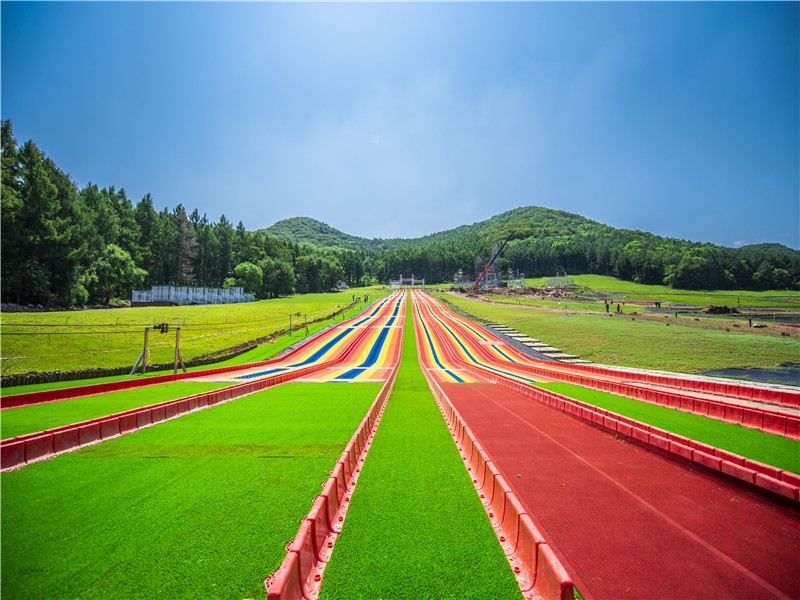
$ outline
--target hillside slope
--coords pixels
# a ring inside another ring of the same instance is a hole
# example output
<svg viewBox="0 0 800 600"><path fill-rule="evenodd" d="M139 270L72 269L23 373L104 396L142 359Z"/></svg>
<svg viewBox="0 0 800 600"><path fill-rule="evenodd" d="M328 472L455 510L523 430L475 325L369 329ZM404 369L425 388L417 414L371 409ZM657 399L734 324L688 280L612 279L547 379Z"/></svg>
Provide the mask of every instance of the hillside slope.
<svg viewBox="0 0 800 600"><path fill-rule="evenodd" d="M440 281L460 268L468 272L474 267L476 255L487 257L493 244L511 238L499 266L517 268L529 276L553 274L557 272L608 274L643 283L667 284L683 288L784 288L798 285L800 278L800 252L779 244L756 244L736 249L658 236L648 232L615 228L573 213L536 206L526 206L507 211L486 220L417 238L369 239L350 235L314 219L302 217L283 220L264 230L284 240L327 248L374 253L385 266L384 278L388 273L413 272Z"/></svg>
<svg viewBox="0 0 800 600"><path fill-rule="evenodd" d="M294 217L282 220L262 230L279 238L296 243L302 243L320 246L353 249L385 249L414 246L448 241L485 243L490 245L496 241L501 241L513 232L515 239L525 239L531 237L554 237L578 235L599 229L615 230L610 227L576 214L544 207L528 206L514 209L470 225L466 225L416 238L378 238L370 239L347 234L325 223L309 217Z"/></svg>

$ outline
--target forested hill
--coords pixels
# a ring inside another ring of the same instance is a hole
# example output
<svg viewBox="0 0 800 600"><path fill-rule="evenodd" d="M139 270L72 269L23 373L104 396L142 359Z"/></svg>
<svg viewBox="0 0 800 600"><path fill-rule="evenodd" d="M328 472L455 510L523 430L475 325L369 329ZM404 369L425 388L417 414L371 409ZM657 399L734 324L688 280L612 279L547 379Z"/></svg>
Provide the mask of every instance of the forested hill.
<svg viewBox="0 0 800 600"><path fill-rule="evenodd" d="M390 273L413 272L437 281L447 279L460 268L469 273L474 267L475 255L487 256L493 244L511 238L500 260L501 266L520 270L529 276L541 276L558 272L607 274L644 283L667 284L686 289L709 288L779 289L800 287L800 252L782 245L768 243L732 248L657 236L647 232L614 228L573 213L536 206L527 206L508 211L486 220L418 238L368 239L346 234L326 224L307 217L297 217L280 221L264 231L291 242L364 251L380 258Z"/></svg>
<svg viewBox="0 0 800 600"><path fill-rule="evenodd" d="M375 238L371 239L350 235L315 219L307 217L294 217L282 220L262 230L284 240L326 247L336 247L356 250L360 249L387 250L396 248L420 246L431 243L452 242L489 247L496 242L500 243L510 235L515 239L524 239L532 237L567 237L604 229L610 231L614 229L576 214L538 206L527 206L518 208L492 217L484 221L416 238Z"/></svg>
<svg viewBox="0 0 800 600"><path fill-rule="evenodd" d="M512 233L515 240L536 237L572 236L604 228L613 232L612 228L573 213L537 206L528 206L512 210L471 225L467 225L417 238L376 238L370 239L347 234L325 223L309 217L293 217L279 221L261 231L291 242L356 250L388 250L406 247L423 246L432 243L452 242L476 247L477 252L484 247L489 248L494 242L501 242Z"/></svg>
<svg viewBox="0 0 800 600"><path fill-rule="evenodd" d="M160 284L217 286L240 285L261 297L331 289L343 280L351 286L387 281L401 273L417 275L431 282L448 282L459 268L469 275L476 269L476 256L487 256L493 244L512 237L500 260L500 267L518 269L531 277L565 272L606 274L644 283L663 283L682 288L800 289L800 252L777 244L760 244L737 249L660 237L645 232L616 229L571 213L533 206L518 208L484 221L414 239L367 239L349 235L309 218L286 219L263 231L249 231L244 223L233 224L222 215L216 220L182 205L158 210L149 194L135 201L121 188L87 185L81 188L31 141L18 145L9 121L2 122L2 190L0 204L3 302L61 307L108 303L116 298L129 299L132 288Z"/></svg>
<svg viewBox="0 0 800 600"><path fill-rule="evenodd" d="M291 217L277 222L262 231L288 241L299 243L304 243L322 247L334 247L357 250L373 247L372 241L367 239L346 234L324 223L310 217Z"/></svg>

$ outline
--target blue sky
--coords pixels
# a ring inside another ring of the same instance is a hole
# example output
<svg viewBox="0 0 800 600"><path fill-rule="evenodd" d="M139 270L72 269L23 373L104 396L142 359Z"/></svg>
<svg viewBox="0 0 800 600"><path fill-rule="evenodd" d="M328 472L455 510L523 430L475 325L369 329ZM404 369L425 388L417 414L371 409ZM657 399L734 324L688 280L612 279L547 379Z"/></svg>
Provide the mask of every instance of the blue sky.
<svg viewBox="0 0 800 600"><path fill-rule="evenodd" d="M368 236L415 236L479 220L517 206L533 204L573 211L615 226L728 245L772 241L800 247L800 47L800 4L690 3L394 4L2 3L2 116L13 120L18 139L32 139L78 182L124 187L135 200L150 191L159 207L183 203L216 218L222 213L254 230L291 215L313 216L352 234Z"/></svg>

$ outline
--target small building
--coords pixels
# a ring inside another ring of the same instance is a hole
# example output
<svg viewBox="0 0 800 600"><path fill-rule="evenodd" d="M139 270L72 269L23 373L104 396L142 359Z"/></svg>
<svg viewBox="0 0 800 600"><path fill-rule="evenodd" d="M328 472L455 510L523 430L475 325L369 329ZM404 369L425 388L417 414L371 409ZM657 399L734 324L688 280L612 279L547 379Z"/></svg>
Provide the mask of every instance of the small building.
<svg viewBox="0 0 800 600"><path fill-rule="evenodd" d="M421 279L415 278L412 273L411 278L405 277L401 274L399 279L395 280L389 279L390 289L399 289L420 287L424 288L425 284L425 278Z"/></svg>
<svg viewBox="0 0 800 600"><path fill-rule="evenodd" d="M165 285L157 285L148 290L132 290L131 306L166 306L189 305L224 304L251 302L256 298L251 294L246 294L242 287L215 288Z"/></svg>

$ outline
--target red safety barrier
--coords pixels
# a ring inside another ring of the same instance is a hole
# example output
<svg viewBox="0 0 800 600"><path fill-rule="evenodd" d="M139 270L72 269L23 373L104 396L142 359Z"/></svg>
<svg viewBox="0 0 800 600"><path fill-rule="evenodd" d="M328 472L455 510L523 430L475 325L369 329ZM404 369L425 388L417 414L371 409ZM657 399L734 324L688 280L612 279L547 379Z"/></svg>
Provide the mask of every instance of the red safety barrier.
<svg viewBox="0 0 800 600"><path fill-rule="evenodd" d="M212 391L134 409L56 428L24 435L0 441L0 470L19 468L33 462L104 440L136 431L143 427L192 412L196 410L264 389L288 380L302 377L333 365L332 361L313 365L288 373L236 385L225 389Z"/></svg>
<svg viewBox="0 0 800 600"><path fill-rule="evenodd" d="M800 440L800 417L763 408L748 407L727 403L721 400L699 399L668 391L646 389L638 385L599 379L588 376L555 372L550 369L529 365L516 365L526 372L538 376L543 376L644 401L733 423Z"/></svg>
<svg viewBox="0 0 800 600"><path fill-rule="evenodd" d="M470 476L525 598L574 600L574 586L572 580L543 537L519 500L480 444L437 382L424 370L426 378L453 437Z"/></svg>
<svg viewBox="0 0 800 600"><path fill-rule="evenodd" d="M342 527L361 468L365 460L396 378L397 370L396 365L393 372L384 384L331 472L331 476L323 485L322 494L315 499L311 510L303 520L297 534L287 548L287 553L279 569L266 578L264 585L269 599L296 600L309 600L318 596L324 571Z"/></svg>
<svg viewBox="0 0 800 600"><path fill-rule="evenodd" d="M606 377L623 378L630 381L636 381L661 385L687 390L731 397L796 408L800 407L800 393L787 390L751 386L744 384L711 381L699 379L679 377L632 371L612 369L589 365L575 365L562 362L559 367L578 373L589 373Z"/></svg>
<svg viewBox="0 0 800 600"><path fill-rule="evenodd" d="M800 475L752 460L722 449L698 442L655 427L553 392L495 375L493 381L503 385L597 426L667 454L702 465L712 471L721 473L768 491L778 494L796 502L800 502Z"/></svg>

